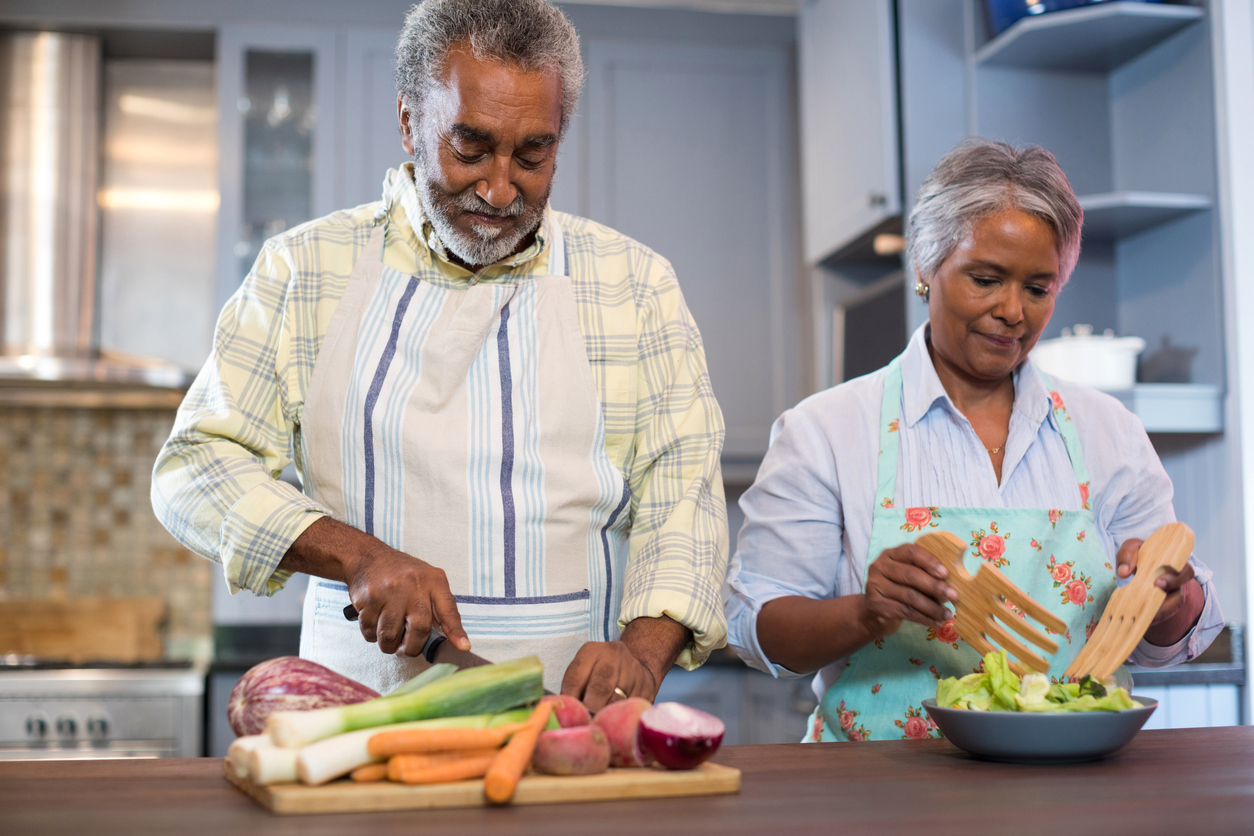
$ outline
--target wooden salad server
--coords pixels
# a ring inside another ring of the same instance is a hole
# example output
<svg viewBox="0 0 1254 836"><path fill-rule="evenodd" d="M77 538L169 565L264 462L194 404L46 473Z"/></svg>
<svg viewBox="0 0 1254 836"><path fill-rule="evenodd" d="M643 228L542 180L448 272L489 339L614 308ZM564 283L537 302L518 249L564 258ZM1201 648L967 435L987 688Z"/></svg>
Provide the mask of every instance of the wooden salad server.
<svg viewBox="0 0 1254 836"><path fill-rule="evenodd" d="M1185 523L1176 522L1159 527L1142 545L1139 552L1136 571L1129 583L1115 590L1111 596L1099 622L1084 646L1065 672L1065 676L1078 678L1089 675L1098 680L1104 680L1126 661L1143 637L1167 595L1155 582L1169 570L1178 572L1184 568L1194 548L1194 533Z"/></svg>
<svg viewBox="0 0 1254 836"><path fill-rule="evenodd" d="M1023 665L1043 674L1049 670L1049 662L1015 639L995 617L1001 618L1003 622L1029 642L1052 654L1058 650L1058 643L1009 612L1008 603L1060 635L1066 631L1065 623L1013 584L994 566L985 564L973 575L965 569L963 558L968 545L950 532L931 532L920 537L915 543L939 559L949 572L946 581L958 592L958 599L954 602L955 626L959 636L981 655L997 650L999 645L1021 662L1010 661L1010 669L1022 676L1025 672Z"/></svg>

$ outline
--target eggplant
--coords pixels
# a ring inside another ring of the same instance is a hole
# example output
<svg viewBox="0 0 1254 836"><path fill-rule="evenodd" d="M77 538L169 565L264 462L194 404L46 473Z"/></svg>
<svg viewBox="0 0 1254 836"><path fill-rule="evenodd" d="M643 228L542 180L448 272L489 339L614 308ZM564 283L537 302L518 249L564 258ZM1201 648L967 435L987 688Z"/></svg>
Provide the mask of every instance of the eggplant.
<svg viewBox="0 0 1254 836"><path fill-rule="evenodd" d="M228 704L228 723L237 736L254 735L263 732L270 715L277 711L300 711L359 703L379 697L377 692L322 665L298 657L286 656L265 661L248 670L232 690Z"/></svg>

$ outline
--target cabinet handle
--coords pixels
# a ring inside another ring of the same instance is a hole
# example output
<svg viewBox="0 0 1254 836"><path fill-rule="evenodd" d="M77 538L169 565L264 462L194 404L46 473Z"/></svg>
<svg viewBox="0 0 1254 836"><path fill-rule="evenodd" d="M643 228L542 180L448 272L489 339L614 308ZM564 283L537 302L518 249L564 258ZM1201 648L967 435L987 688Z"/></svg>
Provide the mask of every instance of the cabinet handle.
<svg viewBox="0 0 1254 836"><path fill-rule="evenodd" d="M870 207L877 208L886 206L888 202L888 198L885 194L877 192L870 192L868 195L868 203Z"/></svg>

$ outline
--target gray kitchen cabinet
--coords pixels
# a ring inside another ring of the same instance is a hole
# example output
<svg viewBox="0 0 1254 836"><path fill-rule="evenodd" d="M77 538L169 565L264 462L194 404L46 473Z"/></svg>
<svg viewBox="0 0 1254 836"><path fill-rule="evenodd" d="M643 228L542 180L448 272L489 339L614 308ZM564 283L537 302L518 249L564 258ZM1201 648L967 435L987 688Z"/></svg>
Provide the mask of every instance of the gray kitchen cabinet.
<svg viewBox="0 0 1254 836"><path fill-rule="evenodd" d="M216 309L220 309L244 278L265 239L295 225L338 209L340 200L335 176L337 108L338 44L334 27L224 25L218 30L216 59L218 70L220 203L218 229Z"/></svg>
<svg viewBox="0 0 1254 836"><path fill-rule="evenodd" d="M798 17L798 54L800 87L805 245L806 261L816 264L902 212L898 134L896 37L893 0L803 0Z"/></svg>
<svg viewBox="0 0 1254 836"><path fill-rule="evenodd" d="M346 31L343 40L342 100L344 117L338 125L338 147L336 175L339 180L344 206L351 206L381 199L383 178L388 169L398 167L409 159L402 148L397 115L397 96L394 81L394 53L398 32L393 28L353 28Z"/></svg>

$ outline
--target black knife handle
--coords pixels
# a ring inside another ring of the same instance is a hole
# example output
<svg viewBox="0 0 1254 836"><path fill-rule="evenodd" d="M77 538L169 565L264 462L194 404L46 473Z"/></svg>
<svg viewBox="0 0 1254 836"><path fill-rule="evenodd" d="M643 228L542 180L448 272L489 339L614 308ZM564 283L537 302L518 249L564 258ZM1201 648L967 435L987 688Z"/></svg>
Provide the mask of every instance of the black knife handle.
<svg viewBox="0 0 1254 836"><path fill-rule="evenodd" d="M345 619L351 622L357 621L359 617L359 613L351 603L344 607L343 612Z"/></svg>

